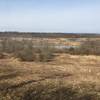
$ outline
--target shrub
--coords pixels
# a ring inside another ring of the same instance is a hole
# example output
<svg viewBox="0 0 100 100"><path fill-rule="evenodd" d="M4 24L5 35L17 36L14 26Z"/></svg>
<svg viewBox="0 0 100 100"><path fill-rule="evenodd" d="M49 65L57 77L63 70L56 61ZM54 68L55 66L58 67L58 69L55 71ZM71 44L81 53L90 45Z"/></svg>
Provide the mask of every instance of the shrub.
<svg viewBox="0 0 100 100"><path fill-rule="evenodd" d="M24 40L24 39L20 41L19 40L15 40L7 38L6 38L1 41L0 49L1 47L0 51L10 54L14 54L12 55L19 58L23 61L36 61L34 60L44 62L50 61L53 57L53 48L54 50L53 46L52 46L48 43L46 42L48 41L44 41L37 43L39 44L35 44L34 42L34 45L32 40Z"/></svg>
<svg viewBox="0 0 100 100"><path fill-rule="evenodd" d="M22 46L24 47L20 50L15 52L16 57L20 58L22 61L34 61L35 60L35 56L36 56L34 52L33 47L32 41L23 41L24 43Z"/></svg>
<svg viewBox="0 0 100 100"><path fill-rule="evenodd" d="M100 55L100 40L90 40L88 39L87 41L83 42L79 48L78 48L77 52L80 54L94 55Z"/></svg>
<svg viewBox="0 0 100 100"><path fill-rule="evenodd" d="M30 50L28 49L30 48L24 48L24 49L16 53L16 57L20 58L22 61L33 61L34 59L34 55L32 51Z"/></svg>
<svg viewBox="0 0 100 100"><path fill-rule="evenodd" d="M70 48L65 50L66 52L67 53L75 55L100 55L100 40L92 40L88 39L84 42L82 42L80 46L75 48Z"/></svg>
<svg viewBox="0 0 100 100"><path fill-rule="evenodd" d="M9 38L6 38L2 40L1 43L1 51L7 53L13 53L17 51L22 49L23 47L23 43L24 45L23 41L14 40Z"/></svg>
<svg viewBox="0 0 100 100"><path fill-rule="evenodd" d="M53 53L54 48L48 43L45 42L41 45L43 46L39 48L38 59L38 60L42 62L46 62L52 60L52 59L54 55L53 56L54 51Z"/></svg>

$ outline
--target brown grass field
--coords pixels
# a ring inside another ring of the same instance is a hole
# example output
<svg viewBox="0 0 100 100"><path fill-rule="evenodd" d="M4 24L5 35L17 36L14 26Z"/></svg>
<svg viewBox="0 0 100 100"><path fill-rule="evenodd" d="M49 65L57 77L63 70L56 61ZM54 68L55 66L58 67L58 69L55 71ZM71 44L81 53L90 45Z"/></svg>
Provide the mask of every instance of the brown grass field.
<svg viewBox="0 0 100 100"><path fill-rule="evenodd" d="M89 84L93 84L97 87L100 88L100 57L98 56L83 56L64 54L58 54L57 55L52 62L45 62L47 63L41 62L22 62L17 59L13 58L10 58L0 59L0 91L1 95L0 97L4 99L0 99L1 100L21 100L17 98L18 97L20 97L26 91L30 88L31 88L35 85L41 83L43 84L52 83L58 84L60 82L67 86L70 85L74 86L75 87L81 86L81 84L88 84L88 87L87 87L88 89L90 85ZM10 95L9 92L6 94L2 91L8 91L6 90L10 91L10 90L14 91L11 93L14 95ZM16 97L16 98L17 99L12 99L12 97ZM83 99L86 100L93 100L91 99ZM39 100L37 99L30 99L33 100ZM98 100L100 99L95 99ZM68 100L70 100L69 98Z"/></svg>
<svg viewBox="0 0 100 100"><path fill-rule="evenodd" d="M100 57L98 56L79 56L75 55L61 54L62 55L57 55L57 57L53 60L55 61L45 63L43 62L22 62L17 59L11 58L1 59L0 62L0 83L8 83L12 85L16 85L22 83L22 82L26 82L30 80L39 81L37 80L45 79L42 81L59 79L63 79L68 83L70 82L74 84L78 84L82 82L87 82L99 84L100 82L100 63Z"/></svg>
<svg viewBox="0 0 100 100"><path fill-rule="evenodd" d="M16 45L12 43L12 40L10 41L4 42L3 47L5 51L1 50L0 65L0 100L100 100L100 51L99 53L100 48L98 46L100 42L95 42L100 39L99 38L95 38L95 39L91 38L92 42L91 42L86 46L82 45L86 50L83 50L83 48L79 49L80 50L78 54L70 54L70 50L69 52L53 52L54 56L50 61L47 60L52 54L52 50L47 46L49 48L40 49L40 52L36 52L30 47L34 46L29 44L32 42L26 42L25 41L22 43L29 43L24 45L17 41L13 41ZM81 39L81 42L79 41L68 40L60 38L60 40L52 39L44 39L45 43L47 41L51 43L66 45L75 45L75 46L79 45L87 39L85 38ZM32 61L27 61L31 58L29 57L30 55L33 59L32 53L35 57L36 57L40 55L41 61L40 59L36 60L32 59ZM92 53L88 55L81 53L81 50L85 51L86 54L88 49ZM26 61L22 61L21 59L24 54L27 59L26 60ZM16 57L14 54L15 54L17 53L21 54ZM94 42L94 47L88 45L92 45L90 44ZM14 50L12 52L8 53L6 53L10 50ZM35 39L31 40L34 44ZM36 40L41 44L41 38L40 41ZM19 50L24 49L19 53L18 50L21 51ZM35 55L31 52L33 52L33 50L36 55ZM5 42L7 44L7 48L5 44ZM20 49L20 46L24 47ZM89 46L89 49L86 48ZM46 59L46 60L42 60L42 59ZM97 48L98 47L98 50L96 50ZM3 58L2 56L3 53Z"/></svg>

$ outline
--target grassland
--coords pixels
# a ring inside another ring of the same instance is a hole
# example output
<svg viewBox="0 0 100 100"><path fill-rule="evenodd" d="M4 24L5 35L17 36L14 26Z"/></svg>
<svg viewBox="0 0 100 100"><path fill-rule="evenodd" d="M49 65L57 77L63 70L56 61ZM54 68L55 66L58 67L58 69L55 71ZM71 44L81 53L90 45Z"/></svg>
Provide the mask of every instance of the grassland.
<svg viewBox="0 0 100 100"><path fill-rule="evenodd" d="M47 84L45 85L52 83L50 84L57 86L59 83L59 86L65 85L63 86L67 87L72 85L75 88L79 88L85 87L87 90L92 88L94 90L89 90L89 92L94 92L99 91L100 87L100 57L98 56L76 56L65 54L58 54L52 62L45 63L35 62L22 62L17 59L11 58L1 59L0 62L0 94L1 99L0 100L22 100L24 94L25 96L25 92L31 89L38 84ZM33 99L29 99L32 100L40 100L38 99L34 99L34 96ZM83 100L93 100L91 99L87 99L87 98ZM97 92L98 96L100 93L100 92ZM67 99L70 100L74 100L74 99ZM94 88L94 87L97 89L96 91ZM42 98L41 100L46 100ZM93 99L96 100L100 100L98 99ZM76 98L75 100L78 100ZM45 99L48 100L50 99ZM56 100L58 99L53 99ZM95 95L94 93L93 95ZM26 100L28 100L27 98ZM53 100L52 98L51 100ZM59 98L58 100L60 100ZM67 100L66 98L65 100ZM80 98L79 100L81 100ZM65 92L66 94L66 91ZM13 99L14 98L16 99Z"/></svg>
<svg viewBox="0 0 100 100"><path fill-rule="evenodd" d="M82 48L78 50L78 54L74 54L71 52L73 54L70 54L70 50L67 52L57 52L53 51L49 48L48 44L43 42L43 44L47 47L38 50L38 51L33 49L31 43L35 43L37 41L34 39L32 39L32 42L26 41L25 37L24 39L24 43L21 38L17 38L17 42L14 37L13 39L8 40L3 42L3 47L0 52L1 57L0 58L0 100L100 100L100 56L99 47L98 47L100 42L96 41L100 40L99 38L91 38L91 40L96 42L85 42L86 45L80 43L86 41L86 38L80 38L78 39L82 41L76 41L76 39L72 38L65 40L67 39L60 38L59 40L54 39L49 39L47 40L47 38L43 40L39 39L38 42L41 43L41 41L47 41L52 44L52 43L59 44L59 41L64 45L80 45L85 48L84 49ZM53 52L53 58L49 61L48 62L48 57L50 60L52 54ZM24 58L26 59L21 60L22 56L26 57ZM20 54L16 57L15 55L16 53ZM84 54L80 52L84 50ZM35 60L33 60L33 55ZM32 58L32 61L29 60ZM89 54L86 53L89 52ZM94 49L99 49L97 50ZM18 52L21 51L20 53ZM91 44L92 43L92 47Z"/></svg>

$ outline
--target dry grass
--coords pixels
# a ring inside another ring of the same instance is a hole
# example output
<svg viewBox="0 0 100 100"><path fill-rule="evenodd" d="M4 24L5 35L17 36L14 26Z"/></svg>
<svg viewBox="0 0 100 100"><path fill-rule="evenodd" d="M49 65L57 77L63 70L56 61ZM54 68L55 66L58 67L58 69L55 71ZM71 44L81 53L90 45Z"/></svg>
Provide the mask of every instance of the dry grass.
<svg viewBox="0 0 100 100"><path fill-rule="evenodd" d="M33 90L32 88L33 87L36 85L41 84L39 83L46 84L51 83L56 86L58 86L55 84L60 84L58 87L53 87L60 91L59 88L58 88L61 84L61 86L64 84L65 87L67 88L69 85L75 88L80 88L85 86L85 84L87 84L85 88L81 88L84 93L87 93L86 95L84 94L84 97L88 96L87 97L87 98L91 95L93 96L93 98L91 99L76 99L78 100L100 100L98 99L92 99L94 98L94 95L96 94L88 94L89 93L90 93L92 87L92 92L94 93L95 91L94 86L98 87L99 90L100 88L100 57L98 56L79 56L64 54L60 54L62 55L57 54L58 56L51 62L21 62L17 59L13 58L9 59L0 59L0 97L5 99L0 99L3 100L26 100L24 99L19 99L21 98L19 97L24 98L23 96L24 92L27 96L29 94L27 93L32 92L30 94L34 91L34 87ZM40 90L37 90L38 96L39 98L39 94L41 89L45 91L42 86L41 88L40 86ZM52 87L45 86L44 88L50 89ZM29 100L38 100L40 99L36 99L32 98L34 99L26 99ZM61 90L63 94L62 95L64 94L63 90ZM76 100L74 99L67 99L70 100ZM89 90L85 90L83 89L88 89L89 87ZM42 99L45 100L50 100L48 99ZM54 93L56 92L52 92L56 95L58 95ZM30 87L32 90L30 91ZM48 91L49 93L49 90L45 90ZM63 99L58 99L60 100L62 100ZM61 83L59 83L60 80ZM76 91L75 89L74 93ZM57 99L53 99L56 100L58 100ZM100 92L98 92L99 93L100 95ZM63 83L62 85L62 81ZM65 91L67 91L66 89ZM25 91L29 91L27 92Z"/></svg>

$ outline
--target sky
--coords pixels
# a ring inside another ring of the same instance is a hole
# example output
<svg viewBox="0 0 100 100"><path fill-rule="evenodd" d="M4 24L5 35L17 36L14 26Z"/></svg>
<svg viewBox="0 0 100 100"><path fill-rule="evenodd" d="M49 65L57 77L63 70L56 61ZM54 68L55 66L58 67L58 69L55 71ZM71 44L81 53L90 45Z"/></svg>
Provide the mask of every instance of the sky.
<svg viewBox="0 0 100 100"><path fill-rule="evenodd" d="M75 33L100 33L100 0L0 0L0 31L10 31L29 32L58 32Z"/></svg>

